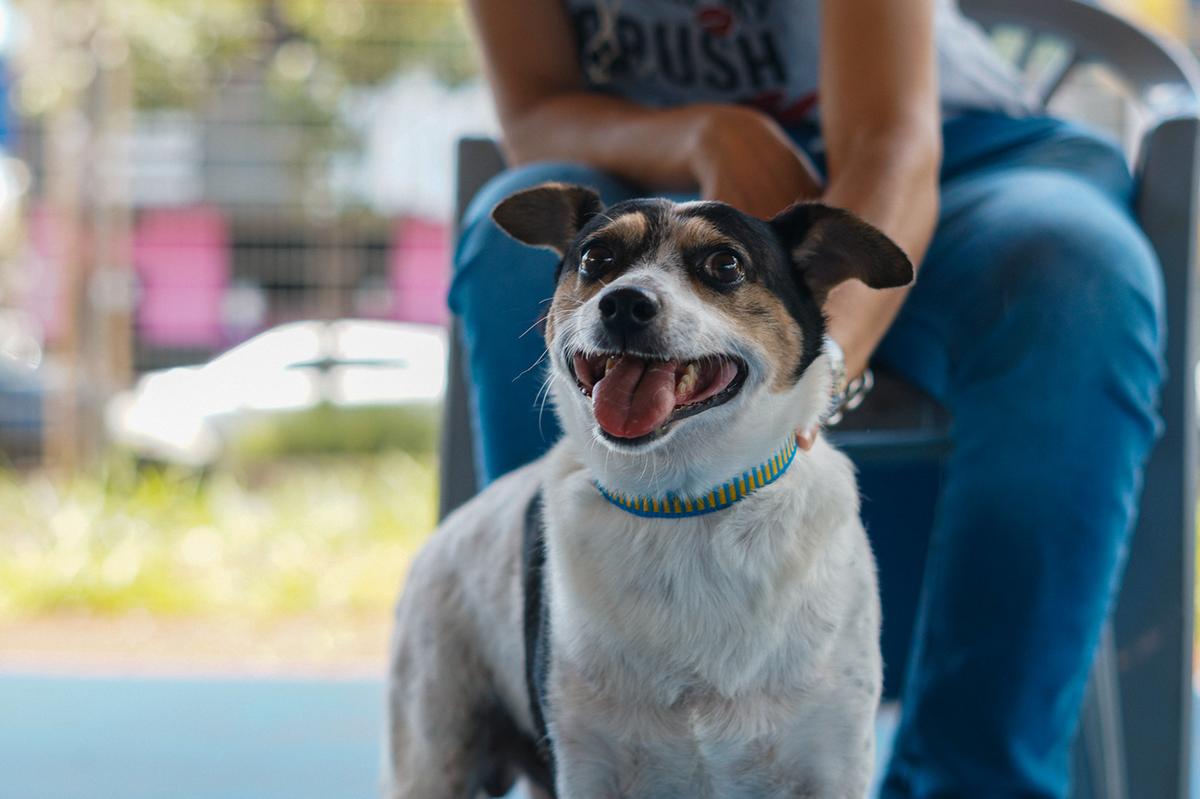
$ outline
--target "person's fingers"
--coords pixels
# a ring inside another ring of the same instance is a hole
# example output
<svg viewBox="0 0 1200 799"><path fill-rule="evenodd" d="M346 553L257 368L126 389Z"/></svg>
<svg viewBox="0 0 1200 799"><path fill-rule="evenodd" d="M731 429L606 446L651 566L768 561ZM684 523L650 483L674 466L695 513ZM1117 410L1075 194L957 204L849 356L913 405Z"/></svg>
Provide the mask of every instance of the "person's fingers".
<svg viewBox="0 0 1200 799"><path fill-rule="evenodd" d="M802 163L789 153L783 152L783 158L770 162L755 161L749 164L731 165L720 173L709 183L701 187L702 199L718 200L729 204L748 214L764 219L769 219L799 200L810 199L818 194L817 185Z"/></svg>
<svg viewBox="0 0 1200 799"><path fill-rule="evenodd" d="M803 451L809 451L815 443L819 432L817 427L799 429L796 433L796 438L799 448Z"/></svg>

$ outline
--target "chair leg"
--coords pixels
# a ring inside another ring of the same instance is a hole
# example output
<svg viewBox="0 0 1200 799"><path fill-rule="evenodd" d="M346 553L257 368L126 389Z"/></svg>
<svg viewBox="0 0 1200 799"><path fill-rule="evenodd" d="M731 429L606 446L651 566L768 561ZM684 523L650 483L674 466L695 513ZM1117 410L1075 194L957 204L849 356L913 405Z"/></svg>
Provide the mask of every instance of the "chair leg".
<svg viewBox="0 0 1200 799"><path fill-rule="evenodd" d="M1120 658L1126 768L1131 796L1158 799L1183 799L1189 795L1192 690L1193 582L1197 456L1195 386L1197 320L1196 226L1198 182L1197 143L1200 139L1200 120L1188 115L1166 120L1150 131L1144 139L1139 168L1140 181L1136 202L1137 216L1162 263L1167 311L1167 380L1162 390L1161 412L1165 431L1146 467L1138 528L1133 537L1113 627Z"/></svg>
<svg viewBox="0 0 1200 799"><path fill-rule="evenodd" d="M1086 693L1083 714L1074 756L1073 799L1127 799L1128 795L1125 763L1120 691L1116 645L1111 623L1107 623L1104 628Z"/></svg>
<svg viewBox="0 0 1200 799"><path fill-rule="evenodd" d="M464 350L459 321L454 319L448 332L447 390L444 401L439 458L440 482L439 519L444 519L449 513L468 500L477 492L476 479L474 439L471 423L470 403Z"/></svg>

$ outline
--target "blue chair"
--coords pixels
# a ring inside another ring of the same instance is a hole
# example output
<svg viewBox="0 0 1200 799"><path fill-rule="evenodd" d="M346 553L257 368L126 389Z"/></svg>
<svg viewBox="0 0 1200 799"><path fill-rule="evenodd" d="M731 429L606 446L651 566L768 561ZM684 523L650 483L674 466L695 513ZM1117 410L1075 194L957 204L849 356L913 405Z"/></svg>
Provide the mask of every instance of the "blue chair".
<svg viewBox="0 0 1200 799"><path fill-rule="evenodd" d="M1082 68L1100 64L1121 85L1128 111L1142 123L1129 141L1137 184L1136 215L1163 265L1167 300L1169 374L1161 406L1166 429L1147 466L1141 512L1116 613L1105 630L1089 687L1075 761L1074 796L1095 799L1185 799L1189 790L1196 438L1193 376L1196 364L1194 312L1198 144L1200 140L1200 76L1189 53L1098 7L1076 0L960 0L963 11L986 28L1027 79L1032 102L1047 106ZM905 542L894 551L880 551L886 617L884 648L890 678L903 669L925 549L913 543L927 540L943 459L950 447L946 413L931 399L896 377L883 373L867 402L833 431L833 439L858 463L865 497L864 512L877 547L887 541ZM471 497L475 483L468 391L458 335L452 336L450 379L443 427L441 514L445 514ZM458 148L457 207L459 217L481 186L505 167L499 149L491 139L463 139ZM904 529L886 509L905 502Z"/></svg>

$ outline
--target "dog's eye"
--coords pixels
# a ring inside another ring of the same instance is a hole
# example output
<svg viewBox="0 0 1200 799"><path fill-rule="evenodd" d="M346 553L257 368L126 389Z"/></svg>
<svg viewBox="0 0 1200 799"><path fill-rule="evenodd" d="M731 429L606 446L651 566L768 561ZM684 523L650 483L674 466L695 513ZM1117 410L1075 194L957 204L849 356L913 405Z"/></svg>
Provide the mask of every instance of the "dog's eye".
<svg viewBox="0 0 1200 799"><path fill-rule="evenodd" d="M581 275L586 278L597 278L611 267L615 259L614 253L608 246L601 244L592 244L585 249L581 257L579 270Z"/></svg>
<svg viewBox="0 0 1200 799"><path fill-rule="evenodd" d="M744 279L745 273L737 254L729 250L721 250L709 255L704 263L704 270L710 278L721 284L729 286L739 283Z"/></svg>

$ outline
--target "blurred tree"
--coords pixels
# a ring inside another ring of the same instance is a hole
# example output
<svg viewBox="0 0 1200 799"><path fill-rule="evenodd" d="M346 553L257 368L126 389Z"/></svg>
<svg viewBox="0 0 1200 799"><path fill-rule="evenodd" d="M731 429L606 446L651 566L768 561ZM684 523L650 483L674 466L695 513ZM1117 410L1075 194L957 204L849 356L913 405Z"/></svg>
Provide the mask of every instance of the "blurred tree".
<svg viewBox="0 0 1200 799"><path fill-rule="evenodd" d="M447 83L457 83L474 73L474 63L470 55L460 3L449 0L341 0L335 3L324 0L276 0L274 6L282 22L317 48L319 57L326 57L338 64L347 82L358 85L378 83L403 67L427 66Z"/></svg>
<svg viewBox="0 0 1200 799"><path fill-rule="evenodd" d="M49 110L60 93L54 83L78 83L107 65L129 58L133 65L135 106L140 109L195 108L234 77L262 79L274 89L301 121L322 108L331 109L342 89L374 85L405 68L426 67L448 84L459 83L475 72L460 4L448 0L141 0L56 0L51 31L37 30L41 66L56 64L52 70L25 71L25 112L37 115ZM44 9L44 0L17 0L16 7L31 12Z"/></svg>
<svg viewBox="0 0 1200 799"><path fill-rule="evenodd" d="M144 0L120 0L107 5L128 40L134 64L137 103L140 108L191 107L208 91L216 90L232 76L261 75L293 102L307 94L313 106L332 105L342 88L377 84L404 68L425 66L448 83L458 83L474 72L459 4L443 0Z"/></svg>

